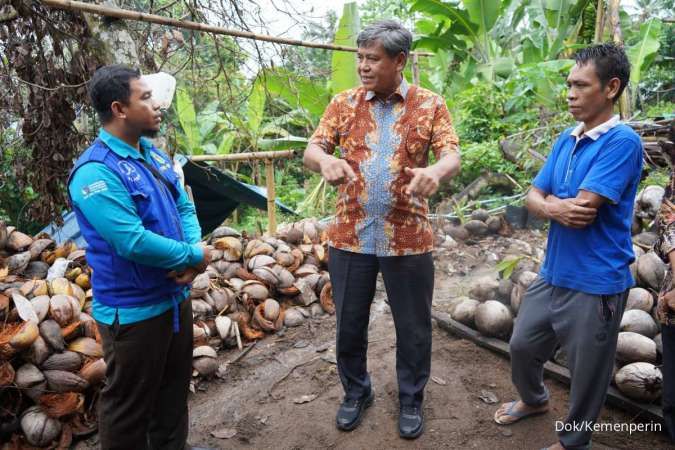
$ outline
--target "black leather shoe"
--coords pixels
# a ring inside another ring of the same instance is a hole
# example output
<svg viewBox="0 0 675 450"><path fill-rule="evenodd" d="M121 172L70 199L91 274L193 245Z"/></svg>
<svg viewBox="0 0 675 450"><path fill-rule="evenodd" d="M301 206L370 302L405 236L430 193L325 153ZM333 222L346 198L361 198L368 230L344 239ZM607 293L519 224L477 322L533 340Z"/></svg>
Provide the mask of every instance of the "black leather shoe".
<svg viewBox="0 0 675 450"><path fill-rule="evenodd" d="M400 408L399 425L399 433L402 438L409 439L414 439L418 437L422 434L424 427L424 420L421 407L404 406Z"/></svg>
<svg viewBox="0 0 675 450"><path fill-rule="evenodd" d="M345 399L338 409L336 420L336 425L338 429L345 431L352 431L361 423L365 409L371 406L374 400L374 393L371 391L367 397L356 400L350 399Z"/></svg>

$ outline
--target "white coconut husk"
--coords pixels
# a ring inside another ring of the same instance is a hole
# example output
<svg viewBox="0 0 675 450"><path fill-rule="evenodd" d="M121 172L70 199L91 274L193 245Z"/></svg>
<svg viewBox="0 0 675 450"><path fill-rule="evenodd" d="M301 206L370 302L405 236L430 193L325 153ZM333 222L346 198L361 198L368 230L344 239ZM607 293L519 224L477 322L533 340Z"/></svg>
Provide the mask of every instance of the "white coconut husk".
<svg viewBox="0 0 675 450"><path fill-rule="evenodd" d="M652 364L645 362L636 362L622 367L616 374L614 378L617 388L625 395L633 399L644 402L651 402L656 400L661 396L663 381L663 377L661 371Z"/></svg>
<svg viewBox="0 0 675 450"><path fill-rule="evenodd" d="M643 310L635 309L624 311L620 326L620 331L625 331L638 333L649 338L654 338L658 332L658 327L651 315Z"/></svg>
<svg viewBox="0 0 675 450"><path fill-rule="evenodd" d="M636 362L647 362L654 363L657 357L656 344L652 339L634 332L620 332L618 336L616 355L617 360L625 364Z"/></svg>
<svg viewBox="0 0 675 450"><path fill-rule="evenodd" d="M513 327L513 318L510 311L506 306L499 302L494 300L489 300L476 307L475 316L474 320L477 329L484 335L506 339L510 334Z"/></svg>

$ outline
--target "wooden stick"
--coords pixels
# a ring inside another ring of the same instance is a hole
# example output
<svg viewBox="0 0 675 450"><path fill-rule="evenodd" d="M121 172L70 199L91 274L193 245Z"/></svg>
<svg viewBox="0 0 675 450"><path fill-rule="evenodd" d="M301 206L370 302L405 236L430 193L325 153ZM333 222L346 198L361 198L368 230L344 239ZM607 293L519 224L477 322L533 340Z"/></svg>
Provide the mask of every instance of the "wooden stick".
<svg viewBox="0 0 675 450"><path fill-rule="evenodd" d="M274 235L276 231L275 198L275 190L274 167L272 159L266 159L265 162L266 175L267 197L268 228L268 232L270 236Z"/></svg>
<svg viewBox="0 0 675 450"><path fill-rule="evenodd" d="M273 159L294 157L296 150L281 150L279 151L249 152L247 153L237 153L222 155L195 155L187 156L188 159L195 162L204 161L248 161Z"/></svg>
<svg viewBox="0 0 675 450"><path fill-rule="evenodd" d="M356 52L358 48L331 44L316 43L294 39L290 39L232 29L190 21L179 20L158 15L88 3L70 0L42 0L43 4L50 7L111 17L153 23L162 25L236 37L280 44L350 52ZM412 52L421 56L433 56L433 53L425 52Z"/></svg>

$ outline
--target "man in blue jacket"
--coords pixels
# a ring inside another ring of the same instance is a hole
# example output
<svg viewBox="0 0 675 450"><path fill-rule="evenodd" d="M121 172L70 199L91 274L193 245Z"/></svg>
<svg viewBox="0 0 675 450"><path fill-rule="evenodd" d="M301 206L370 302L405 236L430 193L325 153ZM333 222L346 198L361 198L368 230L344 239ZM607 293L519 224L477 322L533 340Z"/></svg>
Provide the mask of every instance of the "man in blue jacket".
<svg viewBox="0 0 675 450"><path fill-rule="evenodd" d="M106 384L100 396L99 433L101 449L167 449L184 450L188 433L187 397L192 368L192 303L188 300L189 284L209 261L208 251L199 245L201 233L194 208L172 168L171 160L144 137L157 135L161 121L161 113L150 88L138 70L114 65L100 68L89 83L91 101L102 123L98 138L78 159L71 173L68 185L70 198L83 236L87 242L87 260L93 271L93 315L99 326L107 369Z"/></svg>
<svg viewBox="0 0 675 450"><path fill-rule="evenodd" d="M631 238L632 211L642 167L642 148L639 136L613 113L614 105L628 83L630 66L623 49L612 44L601 44L580 50L575 56L576 63L567 78L569 110L579 124L562 132L534 182L526 200L529 212L550 220L546 257L538 278L529 288L522 302L511 339L512 380L520 396L519 400L502 405L495 415L496 422L506 425L532 415L546 412L549 408L549 393L543 383L543 365L552 356L558 344L565 351L571 376L571 385L568 416L555 424L559 441L548 449L590 449L593 429L605 399L612 373L620 324L629 289L635 284L628 266L634 259Z"/></svg>

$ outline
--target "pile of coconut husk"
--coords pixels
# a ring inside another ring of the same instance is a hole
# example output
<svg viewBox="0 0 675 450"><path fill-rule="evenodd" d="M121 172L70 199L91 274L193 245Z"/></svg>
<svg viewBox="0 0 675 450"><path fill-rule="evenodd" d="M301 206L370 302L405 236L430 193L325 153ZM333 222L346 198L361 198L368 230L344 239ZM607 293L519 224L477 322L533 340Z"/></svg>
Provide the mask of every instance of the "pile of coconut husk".
<svg viewBox="0 0 675 450"><path fill-rule="evenodd" d="M96 431L96 401L105 377L105 365L99 332L91 313L92 293L90 282L91 271L86 262L86 252L69 241L58 246L48 235L29 236L0 221L0 405L0 441L11 440L17 449L23 446L67 448L74 438L83 437ZM217 228L205 243L211 250L211 262L206 271L194 280L190 294L193 309L194 337L193 365L196 381L213 376L221 366L217 362L217 350L239 346L283 329L300 325L308 318L334 313L330 280L326 270L327 254L326 236L322 226L314 219L283 226L276 237L249 238L228 227Z"/></svg>
<svg viewBox="0 0 675 450"><path fill-rule="evenodd" d="M194 316L195 358L194 363L195 373L205 378L216 374L218 367L215 358L217 348L237 345L241 348L242 340L256 340L287 327L298 327L308 318L318 317L334 313L331 283L326 267L328 255L326 234L323 226L315 220L310 219L280 227L276 237L249 238L228 227L216 228L208 240L208 246L211 250L211 262L206 271L194 280L191 295Z"/></svg>
<svg viewBox="0 0 675 450"><path fill-rule="evenodd" d="M648 186L637 195L633 233L633 250L637 259L630 267L637 285L630 290L619 333L613 383L625 395L637 401L650 402L658 401L661 395L662 376L659 367L662 352L660 324L656 316L656 299L668 266L652 250L656 237L654 224L663 196L663 188L656 186ZM510 255L496 265L500 272L499 277L486 276L473 283L467 297L461 297L451 300L448 311L453 319L478 331L483 335L508 341L525 292L531 283L536 279L541 259L526 255L516 256ZM561 365L568 366L564 349L557 349L552 360ZM599 305L599 315L602 310Z"/></svg>
<svg viewBox="0 0 675 450"><path fill-rule="evenodd" d="M90 272L85 260L85 253L70 242L57 246L49 236L39 235L33 238L0 222L0 404L0 439L4 441L11 439L16 448L27 446L67 448L75 437L88 435L96 430L96 401L106 370L97 328L93 318L86 312L91 296L89 281Z"/></svg>
<svg viewBox="0 0 675 450"><path fill-rule="evenodd" d="M455 247L457 242L470 241L475 241L490 235L507 235L511 233L511 228L505 219L503 215L492 215L485 209L479 208L472 211L468 217L464 217L463 220L458 219L453 221L448 221L441 226L437 223L435 227L435 243L437 247L449 249Z"/></svg>

